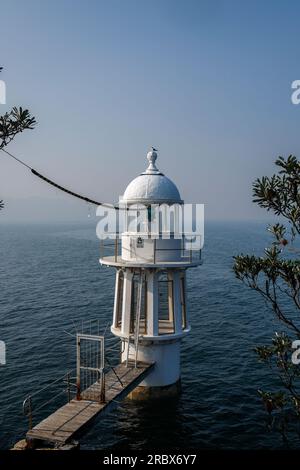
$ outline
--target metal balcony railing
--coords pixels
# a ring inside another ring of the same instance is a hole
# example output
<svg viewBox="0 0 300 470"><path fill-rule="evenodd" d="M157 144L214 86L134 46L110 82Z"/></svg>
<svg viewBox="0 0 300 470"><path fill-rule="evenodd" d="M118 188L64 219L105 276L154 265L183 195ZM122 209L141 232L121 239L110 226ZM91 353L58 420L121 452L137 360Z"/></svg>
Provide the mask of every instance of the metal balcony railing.
<svg viewBox="0 0 300 470"><path fill-rule="evenodd" d="M156 238L154 238L143 233L131 234L126 235L132 239L153 240L153 247L151 255L143 258L142 250L137 259L146 263L168 262L168 260L160 261L159 254L163 252L169 252L170 254L179 253L180 255L176 260L180 262L193 264L194 263L201 262L201 246L202 234L183 234L180 239L180 248L175 248L171 246L161 247L160 248L158 240L168 240L161 235ZM115 262L129 261L122 258L122 252L127 250L128 254L132 253L133 260L136 259L136 253L134 253L129 249L122 245L122 234L118 233L114 234L110 234L112 238L102 239L100 241L100 259L110 257ZM170 238L173 240L178 240L178 238Z"/></svg>

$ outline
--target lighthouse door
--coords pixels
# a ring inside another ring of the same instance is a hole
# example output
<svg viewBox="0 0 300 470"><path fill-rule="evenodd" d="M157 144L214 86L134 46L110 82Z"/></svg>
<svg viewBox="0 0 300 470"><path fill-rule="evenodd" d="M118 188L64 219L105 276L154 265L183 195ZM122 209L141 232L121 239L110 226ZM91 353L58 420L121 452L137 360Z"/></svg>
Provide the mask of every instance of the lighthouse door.
<svg viewBox="0 0 300 470"><path fill-rule="evenodd" d="M104 368L105 364L104 347L104 336L81 334L77 334L77 375L76 379L77 395L78 400L82 399L100 402L104 402L105 398Z"/></svg>

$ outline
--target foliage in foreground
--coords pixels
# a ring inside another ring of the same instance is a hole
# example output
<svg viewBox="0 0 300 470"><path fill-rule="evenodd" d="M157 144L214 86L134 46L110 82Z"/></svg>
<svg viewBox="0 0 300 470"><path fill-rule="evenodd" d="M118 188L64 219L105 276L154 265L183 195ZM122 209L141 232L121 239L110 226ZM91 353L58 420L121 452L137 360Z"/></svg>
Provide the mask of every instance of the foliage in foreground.
<svg viewBox="0 0 300 470"><path fill-rule="evenodd" d="M286 440L288 430L296 431L300 438L300 366L291 360L294 350L292 341L300 339L300 266L299 251L296 247L300 234L300 161L294 156L290 156L286 159L279 157L275 163L279 171L271 177L264 177L255 181L253 185L253 202L280 217L283 222L267 227L273 239L271 246L265 249L264 256L242 255L234 257L234 270L236 277L251 289L259 293L271 308L276 317L284 328L284 332L275 334L271 344L256 347L255 351L260 361L270 368L277 377L278 389L271 392L258 390L269 416L268 422L269 428L279 430Z"/></svg>
<svg viewBox="0 0 300 470"><path fill-rule="evenodd" d="M35 127L36 121L34 117L30 113L27 109L13 107L11 111L6 113L0 117L0 150L7 146L17 135L28 129L32 129ZM3 209L4 205L3 201L0 199L0 210ZM2 71L2 67L0 67L0 72Z"/></svg>

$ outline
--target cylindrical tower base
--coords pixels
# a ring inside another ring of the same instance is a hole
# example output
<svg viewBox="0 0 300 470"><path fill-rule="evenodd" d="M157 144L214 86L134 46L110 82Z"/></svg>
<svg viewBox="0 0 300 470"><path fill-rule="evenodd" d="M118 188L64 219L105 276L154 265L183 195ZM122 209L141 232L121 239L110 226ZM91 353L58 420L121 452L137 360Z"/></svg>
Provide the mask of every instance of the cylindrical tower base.
<svg viewBox="0 0 300 470"><path fill-rule="evenodd" d="M140 387L166 387L177 383L180 379L180 346L181 340L177 339L172 341L146 342L139 344L138 351L138 361L149 363L155 363L155 366L152 372L141 382ZM129 359L132 360L135 356L135 352L134 345L130 344L129 355ZM122 361L126 361L128 342L122 355Z"/></svg>
<svg viewBox="0 0 300 470"><path fill-rule="evenodd" d="M156 399L173 397L179 395L181 388L181 381L180 379L175 383L170 385L164 386L159 387L159 386L154 387L138 386L129 394L127 398L133 400L144 401L142 400Z"/></svg>

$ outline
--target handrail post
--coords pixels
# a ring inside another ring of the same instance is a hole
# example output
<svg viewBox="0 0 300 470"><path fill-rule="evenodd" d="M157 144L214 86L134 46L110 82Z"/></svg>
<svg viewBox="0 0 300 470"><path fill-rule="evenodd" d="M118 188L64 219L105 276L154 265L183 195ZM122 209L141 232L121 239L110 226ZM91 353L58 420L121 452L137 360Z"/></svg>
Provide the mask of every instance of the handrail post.
<svg viewBox="0 0 300 470"><path fill-rule="evenodd" d="M104 337L101 342L101 356L100 361L101 359L100 370L100 403L105 403L105 376L104 372L105 362L105 352Z"/></svg>
<svg viewBox="0 0 300 470"><path fill-rule="evenodd" d="M104 241L101 237L100 242L100 258L103 258L104 256Z"/></svg>
<svg viewBox="0 0 300 470"><path fill-rule="evenodd" d="M199 235L199 246L200 244L199 253L199 261L201 261L201 235Z"/></svg>
<svg viewBox="0 0 300 470"><path fill-rule="evenodd" d="M202 256L201 241L201 235L199 235L200 248L199 251L199 260L201 261L202 260Z"/></svg>
<svg viewBox="0 0 300 470"><path fill-rule="evenodd" d="M81 400L81 396L80 377L80 337L77 333L76 350L77 359L76 376L76 398L77 400Z"/></svg>
<svg viewBox="0 0 300 470"><path fill-rule="evenodd" d="M114 252L115 256L115 262L117 262L118 252L118 236L116 233L115 240L115 254Z"/></svg>
<svg viewBox="0 0 300 470"><path fill-rule="evenodd" d="M71 400L71 396L70 383L70 374L68 371L66 378L67 376L67 392L68 402L72 401Z"/></svg>
<svg viewBox="0 0 300 470"><path fill-rule="evenodd" d="M28 417L28 425L30 431L32 428L32 398L30 394L23 402L23 415L27 417Z"/></svg>
<svg viewBox="0 0 300 470"><path fill-rule="evenodd" d="M32 428L32 401L31 396L29 396L28 400L29 406L28 404L28 409L29 411L28 410L29 426L29 430L33 429Z"/></svg>
<svg viewBox="0 0 300 470"><path fill-rule="evenodd" d="M100 374L101 374L100 381L100 403L105 403L105 376L103 370L102 370Z"/></svg>

